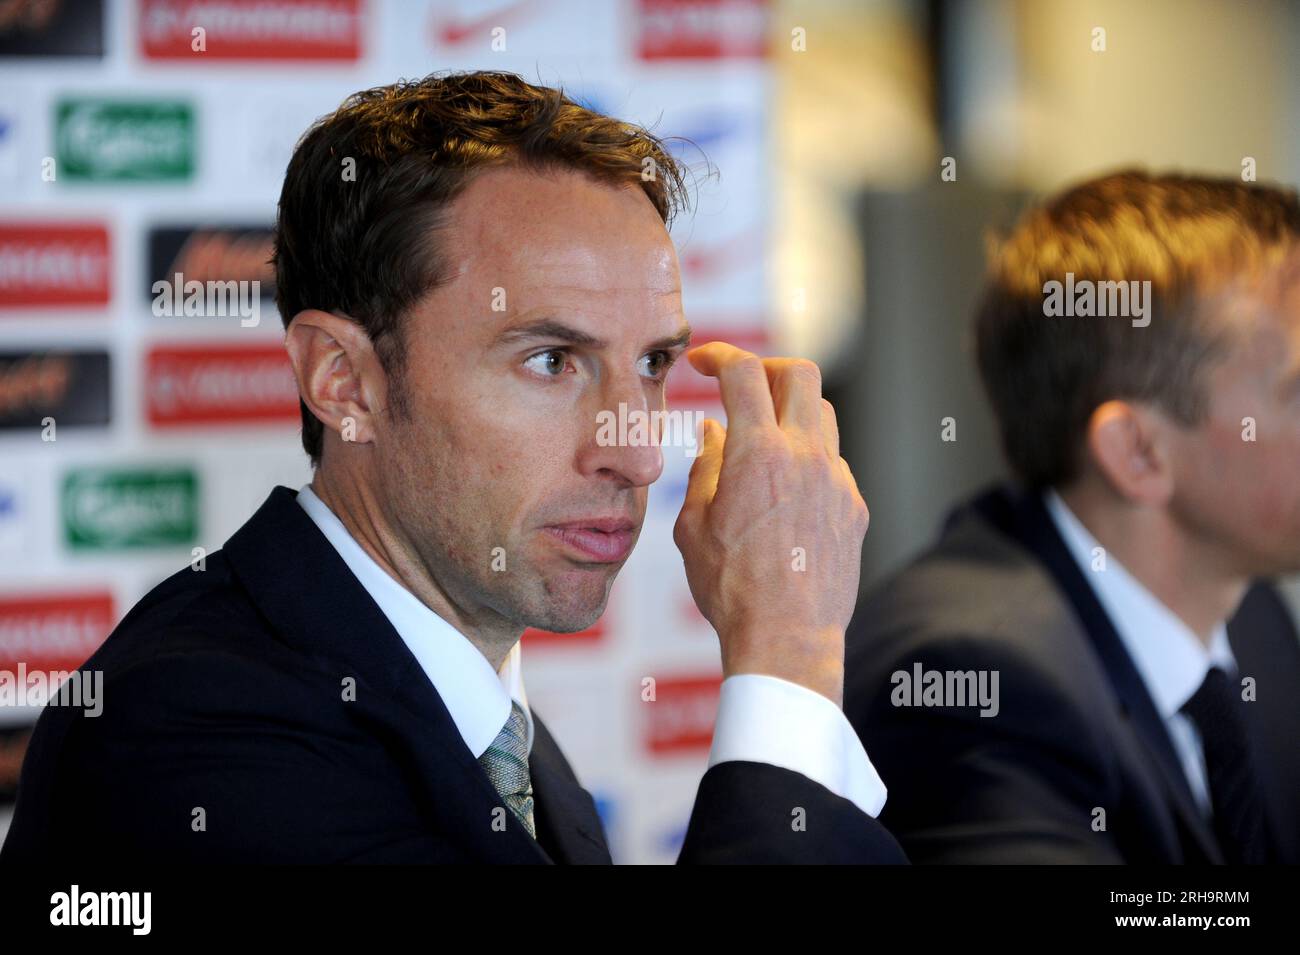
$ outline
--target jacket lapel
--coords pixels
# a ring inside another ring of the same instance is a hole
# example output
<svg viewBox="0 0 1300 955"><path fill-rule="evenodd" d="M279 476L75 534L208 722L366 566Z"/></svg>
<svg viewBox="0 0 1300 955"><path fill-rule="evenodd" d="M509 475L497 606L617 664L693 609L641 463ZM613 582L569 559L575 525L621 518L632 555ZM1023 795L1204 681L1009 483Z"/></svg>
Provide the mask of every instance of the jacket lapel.
<svg viewBox="0 0 1300 955"><path fill-rule="evenodd" d="M508 811L505 833L491 830L492 809L502 801L480 765L466 746L442 700L416 660L377 605L296 500L296 491L277 485L255 515L226 542L223 550L236 576L281 641L309 657L326 672L337 672L340 690L348 677L356 680L356 700L348 704L399 739L418 768L431 811L441 821L441 834L484 862L550 862L549 856Z"/></svg>
<svg viewBox="0 0 1300 955"><path fill-rule="evenodd" d="M1070 603L1104 667L1134 731L1149 754L1181 828L1190 839L1197 855L1219 864L1224 859L1212 831L1196 805L1180 761L1162 719L1111 620L1056 529L1040 497L1033 492L1001 485L981 496L973 506L1005 533L1020 541L1044 565Z"/></svg>

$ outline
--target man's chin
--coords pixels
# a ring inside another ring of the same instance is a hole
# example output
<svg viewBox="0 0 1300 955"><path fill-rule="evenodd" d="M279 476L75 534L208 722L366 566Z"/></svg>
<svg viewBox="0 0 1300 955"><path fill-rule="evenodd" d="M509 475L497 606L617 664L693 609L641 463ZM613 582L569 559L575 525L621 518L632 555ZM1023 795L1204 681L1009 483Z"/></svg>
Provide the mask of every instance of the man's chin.
<svg viewBox="0 0 1300 955"><path fill-rule="evenodd" d="M604 604L595 609L581 612L568 609L549 611L529 622L528 626L537 629L560 634L576 633L589 629L599 620L604 611Z"/></svg>
<svg viewBox="0 0 1300 955"><path fill-rule="evenodd" d="M543 607L539 607L534 619L528 622L529 626L556 633L574 633L588 629L600 619L607 605L609 590L615 574L607 570L603 573L588 571L570 572L548 582Z"/></svg>

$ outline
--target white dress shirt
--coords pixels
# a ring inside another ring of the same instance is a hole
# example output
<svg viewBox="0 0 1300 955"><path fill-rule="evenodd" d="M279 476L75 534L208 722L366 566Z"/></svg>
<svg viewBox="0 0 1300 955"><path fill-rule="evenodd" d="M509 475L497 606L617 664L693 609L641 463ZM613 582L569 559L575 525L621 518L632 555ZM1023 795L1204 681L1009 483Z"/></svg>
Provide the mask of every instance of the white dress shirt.
<svg viewBox="0 0 1300 955"><path fill-rule="evenodd" d="M833 701L810 689L771 675L741 674L723 679L708 767L731 759L763 762L801 773L875 817L884 806L887 791L847 718ZM524 691L519 642L513 646L498 672L467 638L430 609L373 560L308 484L301 488L296 499L371 596L422 667L444 703L468 748L476 758L483 754L507 722L513 700L519 703L526 717L529 753L534 742L533 720Z"/></svg>
<svg viewBox="0 0 1300 955"><path fill-rule="evenodd" d="M1190 628L1107 552L1103 571L1092 571L1093 549L1101 546L1055 491L1045 493L1045 502L1056 526L1116 630L1166 726L1196 801L1207 818L1212 814L1202 744L1195 723L1180 710L1201 686L1211 666L1219 666L1234 680L1237 668L1223 621L1214 628L1208 649Z"/></svg>

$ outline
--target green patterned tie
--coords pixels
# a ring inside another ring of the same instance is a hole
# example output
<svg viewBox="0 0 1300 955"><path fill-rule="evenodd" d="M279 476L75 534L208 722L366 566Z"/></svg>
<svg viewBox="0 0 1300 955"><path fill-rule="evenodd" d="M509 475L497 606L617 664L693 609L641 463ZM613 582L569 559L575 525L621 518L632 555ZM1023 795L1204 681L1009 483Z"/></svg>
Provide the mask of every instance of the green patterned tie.
<svg viewBox="0 0 1300 955"><path fill-rule="evenodd" d="M533 791L528 767L527 730L525 713L519 703L512 701L511 713L504 727L479 760L491 782L503 799L506 805L523 823L529 834L535 838Z"/></svg>

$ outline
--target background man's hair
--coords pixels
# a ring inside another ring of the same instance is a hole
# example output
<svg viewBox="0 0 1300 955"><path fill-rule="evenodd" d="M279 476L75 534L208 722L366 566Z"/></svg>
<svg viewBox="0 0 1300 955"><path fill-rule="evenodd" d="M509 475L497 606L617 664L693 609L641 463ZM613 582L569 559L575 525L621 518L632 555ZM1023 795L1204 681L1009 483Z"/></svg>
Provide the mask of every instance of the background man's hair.
<svg viewBox="0 0 1300 955"><path fill-rule="evenodd" d="M992 242L987 284L974 321L978 367L1000 429L1004 452L1013 471L1029 487L1065 486L1080 474L1087 422L1097 407L1111 399L1151 402L1188 427L1202 421L1209 405L1207 369L1233 346L1232 327L1217 308L1233 288L1248 287L1281 261L1300 236L1300 204L1294 191L1238 181L1125 171L1081 184L1030 210L1003 240ZM1050 317L1045 314L1045 282L1065 282L1067 272L1089 282L1151 281L1150 324L1140 328L1124 317Z"/></svg>
<svg viewBox="0 0 1300 955"><path fill-rule="evenodd" d="M474 71L443 73L354 93L333 113L317 121L299 141L288 166L279 204L273 256L277 304L286 330L296 313L311 308L341 314L365 329L390 380L392 415L408 414L402 380L404 357L402 318L408 309L447 278L440 229L449 206L481 169L516 163L530 168L575 170L612 185L634 184L644 190L666 225L686 203L683 170L658 138L643 129L579 106L560 90L534 85L509 72ZM301 400L302 444L316 467L320 460L324 427Z"/></svg>

